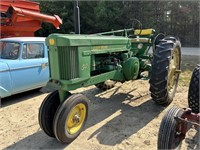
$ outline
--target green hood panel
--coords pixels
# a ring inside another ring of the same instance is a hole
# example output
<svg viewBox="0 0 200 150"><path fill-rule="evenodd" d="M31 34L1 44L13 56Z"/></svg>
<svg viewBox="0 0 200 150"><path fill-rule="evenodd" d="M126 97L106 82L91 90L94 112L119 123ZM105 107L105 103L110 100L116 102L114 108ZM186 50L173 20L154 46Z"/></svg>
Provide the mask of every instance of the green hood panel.
<svg viewBox="0 0 200 150"><path fill-rule="evenodd" d="M126 45L130 43L130 40L128 38L116 36L103 36L85 35L80 35L62 34L51 34L46 38L46 42L47 46L85 46L102 45ZM49 42L53 40L55 42Z"/></svg>

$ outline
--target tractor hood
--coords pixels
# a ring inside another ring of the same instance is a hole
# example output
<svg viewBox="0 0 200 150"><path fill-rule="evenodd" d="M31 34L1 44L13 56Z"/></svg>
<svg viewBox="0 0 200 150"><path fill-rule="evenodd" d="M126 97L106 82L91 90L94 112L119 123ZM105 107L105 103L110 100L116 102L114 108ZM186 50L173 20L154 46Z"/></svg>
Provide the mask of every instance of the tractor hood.
<svg viewBox="0 0 200 150"><path fill-rule="evenodd" d="M49 46L83 46L106 45L130 45L130 41L129 38L124 37L120 36L106 36L88 35L79 35L61 34L50 34L46 39L46 45Z"/></svg>

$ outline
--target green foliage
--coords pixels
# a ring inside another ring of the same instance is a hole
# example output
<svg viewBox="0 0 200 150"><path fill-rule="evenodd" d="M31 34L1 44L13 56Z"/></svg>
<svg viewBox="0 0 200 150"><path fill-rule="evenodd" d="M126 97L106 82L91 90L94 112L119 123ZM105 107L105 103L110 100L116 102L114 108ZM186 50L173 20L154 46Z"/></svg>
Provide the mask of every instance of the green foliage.
<svg viewBox="0 0 200 150"><path fill-rule="evenodd" d="M158 33L161 32L167 35L174 35L179 37L181 41L183 46L199 46L199 34L200 2L196 1L79 1L80 14L81 32L82 34L86 34L115 30L126 28L130 28L133 23L134 28L138 28L138 24L132 22L133 19L138 19L142 24L142 28L154 28ZM56 30L51 24L45 23L42 24L42 29L36 32L36 36L47 36L51 33L68 33L74 31L74 17L73 13L74 3L73 1L39 1L40 3L41 12L46 14L53 15L55 14L60 16L64 23L60 26L60 30Z"/></svg>

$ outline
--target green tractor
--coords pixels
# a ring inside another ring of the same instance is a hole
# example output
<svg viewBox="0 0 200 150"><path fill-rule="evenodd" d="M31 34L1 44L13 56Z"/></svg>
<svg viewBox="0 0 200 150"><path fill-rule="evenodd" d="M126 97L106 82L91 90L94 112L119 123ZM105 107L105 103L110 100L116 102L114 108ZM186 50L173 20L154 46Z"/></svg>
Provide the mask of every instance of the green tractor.
<svg viewBox="0 0 200 150"><path fill-rule="evenodd" d="M46 97L41 105L39 112L39 122L40 126L47 135L56 139L64 143L71 143L81 132L86 122L88 114L88 98L81 94L71 94L70 91L79 88L94 85L99 88L105 90L113 87L113 84L117 82L124 82L130 80L145 79L149 78L151 97L155 102L162 105L166 105L170 103L174 97L180 72L181 52L181 48L180 41L174 37L161 34L155 35L155 29L140 29L134 30L132 27L131 29L127 29L89 35L61 34L51 34L46 39L46 43L49 48L50 79L47 85L55 91L51 93ZM147 53L152 46L153 52L153 56Z"/></svg>

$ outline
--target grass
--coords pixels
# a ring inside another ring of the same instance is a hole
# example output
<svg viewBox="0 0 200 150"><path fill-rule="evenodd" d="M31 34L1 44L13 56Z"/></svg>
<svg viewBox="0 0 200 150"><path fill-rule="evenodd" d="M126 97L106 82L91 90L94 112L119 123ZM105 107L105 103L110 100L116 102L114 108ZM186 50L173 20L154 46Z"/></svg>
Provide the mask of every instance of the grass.
<svg viewBox="0 0 200 150"><path fill-rule="evenodd" d="M192 71L187 69L188 70L184 70L183 73L182 71L180 75L178 84L181 86L188 86L189 87L190 80L192 75Z"/></svg>
<svg viewBox="0 0 200 150"><path fill-rule="evenodd" d="M197 64L200 64L200 57L198 56L190 56L186 55L188 56L182 56L181 70L185 71L192 70L196 67Z"/></svg>
<svg viewBox="0 0 200 150"><path fill-rule="evenodd" d="M193 71L197 64L200 64L200 57L197 55L198 56L194 55L196 56L183 55L182 58L181 69L182 71L179 78L179 83L177 83L181 86L185 86L189 87L190 80L192 75L192 71Z"/></svg>

